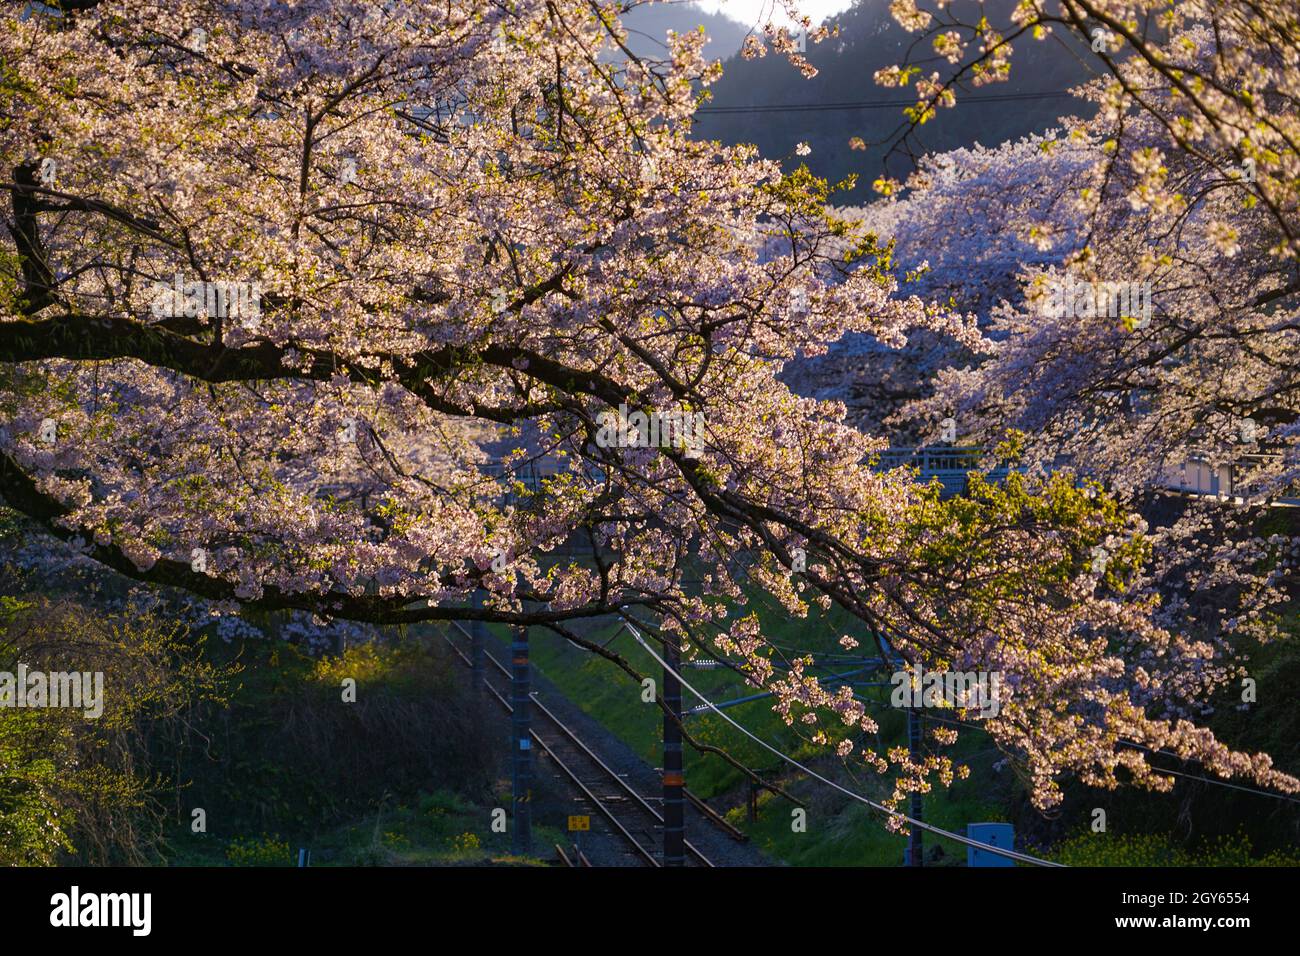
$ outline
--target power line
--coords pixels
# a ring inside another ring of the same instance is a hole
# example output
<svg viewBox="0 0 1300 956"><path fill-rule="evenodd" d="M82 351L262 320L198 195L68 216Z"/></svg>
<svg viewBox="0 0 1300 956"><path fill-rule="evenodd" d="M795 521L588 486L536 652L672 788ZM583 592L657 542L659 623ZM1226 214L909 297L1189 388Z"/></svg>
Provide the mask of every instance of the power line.
<svg viewBox="0 0 1300 956"><path fill-rule="evenodd" d="M1284 794L1272 792L1199 775L1152 765L1152 769L1157 772L1180 777L1243 792L1271 798L1285 802L1300 804L1300 799ZM783 646L774 642L769 642L772 646L786 654L805 655L817 655L827 660L832 659L860 661L867 659L851 655L827 654L812 648L797 650L788 646ZM928 719L955 726L962 726L988 733L988 729L977 724L929 714ZM1119 744L1148 752L1148 753L1171 757L1175 759L1186 759L1177 754L1163 750L1149 748L1134 742L1121 740ZM691 687L692 692L704 702L706 706L692 709L692 714L713 709L716 713L718 708ZM853 696L858 700L878 706L885 706L880 703L855 692ZM720 663L740 673L736 665L724 659L719 659ZM812 667L817 668L824 668L828 666L844 666L840 664L818 664L814 661ZM733 721L720 714L722 716L748 736L753 736ZM745 702L763 697L770 696L770 693L741 699ZM708 623L721 633L722 628L715 622L709 620ZM738 549L737 554L744 553L753 555L751 549ZM769 750L776 751L760 740L753 738ZM768 598L767 593L759 591L761 598ZM828 675L829 680L841 675ZM742 565L741 570L747 573L748 569ZM822 623L825 627L828 623L823 619ZM786 757L778 753L784 759L791 759ZM832 786L839 786L831 782ZM630 631L632 626L628 625Z"/></svg>
<svg viewBox="0 0 1300 956"><path fill-rule="evenodd" d="M1165 768L1153 767L1157 772L1178 776L1248 793L1255 794L1287 802L1300 804L1300 800L1285 794L1271 792L1185 772ZM1184 759L1177 754L1165 750L1149 748L1133 742L1120 740L1121 745L1151 753L1172 757L1176 759Z"/></svg>
<svg viewBox="0 0 1300 956"><path fill-rule="evenodd" d="M762 104L746 106L729 106L703 107L696 109L695 115L725 115L756 114L775 112L807 112L884 109L913 107L917 105L917 100L890 99L886 100L870 100L824 103L778 104ZM957 105L967 103L1002 103L1073 97L1068 90L993 94L961 97L956 100Z"/></svg>
<svg viewBox="0 0 1300 956"><path fill-rule="evenodd" d="M679 674L646 642L624 614L624 625L645 651L661 665L667 673L672 674L681 684L727 723L763 748L802 772L853 799L889 816L904 820L911 825L971 847L1015 860L1040 866L1059 867L1064 865L1011 850L1005 850L932 825L886 807L825 777L774 747L751 732L724 713Z"/></svg>
<svg viewBox="0 0 1300 956"><path fill-rule="evenodd" d="M1300 804L1300 799L1285 794L1272 792L1199 775L1152 765L1154 771L1167 774L1290 803ZM846 655L825 654L811 648L800 651L772 642L768 642L784 653L800 655L818 655L824 659L841 658L854 659ZM1152 749L1131 741L1120 740L1119 744L1135 749L1180 760L1186 759L1176 753L1160 749ZM988 733L988 728L972 723L930 714L929 719L955 726L962 726ZM880 706L884 705L854 692L855 699ZM752 554L751 549L741 549L740 553ZM722 630L715 622L709 621L718 631ZM760 592L761 598L767 598L766 592ZM814 662L813 667L823 667L829 665L820 665Z"/></svg>
<svg viewBox="0 0 1300 956"><path fill-rule="evenodd" d="M683 679L681 683L703 702L703 706L691 708L692 714L711 710L740 732L780 758L820 781L879 811L903 818L911 824L964 843L994 852L1000 852L985 844L979 843L890 810L820 775L779 751L721 712L720 708ZM1300 803L1300 799L1289 796L1163 767L1151 766L1154 771L1260 796L1268 797L1290 803ZM929 719L954 726L962 726L989 733L988 729L977 724L931 714ZM664 661L646 643L625 616L624 625L642 647L662 666ZM1131 741L1119 741L1122 745L1152 753L1181 759L1178 754L1162 750L1154 750ZM854 692L853 698L879 707L884 704ZM1042 865L1061 865L1026 856L1026 861L1035 861ZM734 702L738 703L771 695L760 694ZM732 662L720 658L719 662L736 670ZM844 675L827 675L831 679ZM815 663L814 667L826 667Z"/></svg>
<svg viewBox="0 0 1300 956"><path fill-rule="evenodd" d="M1286 802L1300 804L1300 800L1287 794L1277 793L1177 770L1151 765L1151 769L1159 773L1182 777L1251 794L1262 796ZM953 726L959 726L990 733L987 728L972 722L929 714L927 719ZM1167 750L1150 748L1132 741L1118 740L1119 745L1143 751L1150 754L1166 756L1176 759L1185 759L1178 754ZM853 693L854 698L866 703L884 707L884 703Z"/></svg>

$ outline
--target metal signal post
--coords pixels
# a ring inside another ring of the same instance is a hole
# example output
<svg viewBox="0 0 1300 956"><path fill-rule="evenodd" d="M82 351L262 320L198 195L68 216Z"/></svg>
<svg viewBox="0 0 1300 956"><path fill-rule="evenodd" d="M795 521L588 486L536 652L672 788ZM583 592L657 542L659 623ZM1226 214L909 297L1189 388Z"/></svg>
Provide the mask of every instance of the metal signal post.
<svg viewBox="0 0 1300 956"><path fill-rule="evenodd" d="M512 854L527 855L531 852L531 795L532 773L531 745L530 680L527 627L515 628L512 644L511 688L512 772Z"/></svg>
<svg viewBox="0 0 1300 956"><path fill-rule="evenodd" d="M685 865L684 802L684 772L681 731L682 707L681 685L676 673L680 667L680 648L673 636L667 634L664 647L663 691L666 708L663 724L663 862L665 867L680 867Z"/></svg>

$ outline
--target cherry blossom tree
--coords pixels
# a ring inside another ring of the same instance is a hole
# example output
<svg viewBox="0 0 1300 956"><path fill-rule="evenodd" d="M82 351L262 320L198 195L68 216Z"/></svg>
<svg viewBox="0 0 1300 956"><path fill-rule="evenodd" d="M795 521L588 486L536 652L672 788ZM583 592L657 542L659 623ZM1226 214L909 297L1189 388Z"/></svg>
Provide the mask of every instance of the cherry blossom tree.
<svg viewBox="0 0 1300 956"><path fill-rule="evenodd" d="M944 501L905 470L878 472L869 462L885 442L846 425L843 405L798 397L777 378L786 362L856 332L898 345L919 328L979 344L971 319L897 292L886 253L864 227L827 211L827 184L734 147L691 139L691 114L719 67L701 59L702 34L675 36L661 62L630 56L616 6L575 0L338 2L71 0L42 13L8 3L0 38L6 108L0 134L9 199L0 291L0 486L6 501L99 562L141 581L181 587L214 601L383 624L474 618L540 627L586 644L567 624L608 614L653 618L657 637L730 658L756 683L773 689L786 720L896 780L892 803L961 772L941 753L919 762L860 743L875 724L847 688L822 686L802 661L782 661L744 605L757 587L796 615L837 604L863 623L855 636L927 667L1003 672L1001 711L986 727L1023 764L1040 807L1058 802L1060 777L1170 787L1132 743L1203 760L1212 771L1295 792L1300 786L1263 756L1234 752L1188 718L1190 708L1236 673L1211 644L1159 623L1154 595L1130 600L1122 583L1140 575L1146 545L1133 518L1111 496L1065 472L974 483L969 497ZM602 432L609 417L703 421L698 444L667 428L652 445L641 430ZM1105 539L1118 540L1101 590L1089 555ZM574 539L591 546L590 560L558 558L555 551ZM493 442L505 445L504 470L481 467ZM535 488L516 480L528 462L547 465Z"/></svg>
<svg viewBox="0 0 1300 956"><path fill-rule="evenodd" d="M1300 541L1261 520L1260 506L1295 493L1297 477L1296 329L1296 138L1297 38L1292 11L1280 5L1062 3L1019 5L1005 21L964 24L947 9L895 4L899 20L930 37L952 64L945 75L923 76L907 66L880 73L885 83L915 82L921 102L912 114L922 120L964 88L1006 78L1015 45L1050 40L1056 30L1089 42L1101 78L1077 92L1096 105L1096 114L1034 144L1040 154L1025 155L1028 144L950 155L939 170L933 159L893 214L907 222L898 232L939 262L938 274L965 288L967 302L983 294L988 318L982 361L938 374L936 394L911 409L925 416L956 414L971 434L993 441L1010 426L1026 434L1026 459L1047 465L1067 461L1124 496L1147 496L1184 481L1187 462L1216 475L1234 472L1229 505L1197 503L1158 536L1148 584L1168 594L1161 616L1217 634L1244 630L1268 637L1286 613ZM1103 287L1118 280L1150 288L1150 314L1118 316L1109 310L1052 309L1049 299L1063 287ZM965 260L1011 263L997 285L943 264ZM1192 610L1179 593L1213 596ZM1005 184L998 200L990 203L991 184Z"/></svg>
<svg viewBox="0 0 1300 956"><path fill-rule="evenodd" d="M951 372L981 363L1001 335L989 329L989 318L997 305L1023 299L1027 269L1061 266L1071 239L1081 235L1081 220L1074 202L1080 174L1092 166L1097 156L1079 142L1051 133L992 148L978 146L923 157L908 189L864 206L837 209L838 216L855 222L889 243L892 261L903 278L898 294L938 302L978 317L985 340L973 351L967 342L939 333L912 334L905 348L887 347L868 335L850 335L833 345L825 357L791 363L785 379L801 391L834 395L845 402L851 420L860 427L888 432L900 445L938 441L940 421L954 414L963 439L996 437L1006 424L973 413L971 404L951 387L940 400L926 401ZM1048 227L1057 238L1051 242L1042 241Z"/></svg>

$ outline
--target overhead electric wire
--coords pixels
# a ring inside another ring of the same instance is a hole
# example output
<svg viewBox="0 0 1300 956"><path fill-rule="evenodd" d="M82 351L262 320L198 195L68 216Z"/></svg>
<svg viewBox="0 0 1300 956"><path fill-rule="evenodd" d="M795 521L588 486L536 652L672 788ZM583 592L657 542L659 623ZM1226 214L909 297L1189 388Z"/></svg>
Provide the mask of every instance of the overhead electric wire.
<svg viewBox="0 0 1300 956"><path fill-rule="evenodd" d="M1218 786L1280 800L1287 802L1300 804L1300 799L1284 794L1272 792L1176 770L1152 766L1152 769L1158 772L1187 778ZM1143 750L1148 753L1168 756L1177 759L1187 759L1168 751L1149 748L1133 742L1120 740L1119 744L1135 749Z"/></svg>
<svg viewBox="0 0 1300 956"><path fill-rule="evenodd" d="M1282 794L1172 769L1152 765L1151 769L1158 773L1167 774L1252 794L1292 803L1300 804L1300 800L1287 794ZM958 726L990 733L987 728L973 722L927 713L924 719L954 726ZM1131 741L1119 740L1120 745L1155 755L1159 755L1181 760L1188 759L1169 751L1150 748ZM881 707L889 706L854 692L853 697L859 701Z"/></svg>
<svg viewBox="0 0 1300 956"><path fill-rule="evenodd" d="M1238 791L1270 798L1290 803L1300 804L1300 799L1286 794L1277 793L1213 778L1152 765L1153 771ZM1179 760L1187 759L1175 753L1163 750L1149 748L1134 742L1120 740L1119 744L1135 749ZM927 714L928 719L956 726L960 725L988 733L987 728L973 723ZM797 652L792 648L779 646L773 642L773 646L785 653L807 654L811 655L821 653L810 648L802 652ZM884 705L854 692L854 698L873 704ZM813 668L828 666L814 663ZM838 657L841 655L823 655L827 657ZM743 553L748 553L750 549L743 549Z"/></svg>
<svg viewBox="0 0 1300 956"><path fill-rule="evenodd" d="M976 849L1018 861L1040 866L1059 867L1063 864L996 847L918 820L900 812L892 810L820 774L779 750L754 734L717 708L711 701L693 687L678 671L673 668L645 641L625 614L624 625L643 649L684 687L726 722L763 748L802 772L853 799L891 817L904 820L910 825Z"/></svg>
<svg viewBox="0 0 1300 956"><path fill-rule="evenodd" d="M1284 794L1272 792L1216 779L1167 768L1152 766L1152 770L1161 773L1180 777L1230 789L1292 803L1300 804L1300 799ZM713 703L683 681L684 686L688 687L706 706L702 708L693 708L692 712L696 713L708 710L713 710L743 733L750 737L767 749L813 776L818 776L764 742L720 712ZM864 661L869 659L849 655L829 654L810 648L800 651L771 642L772 646L785 653L794 653L798 655L815 655L822 656L826 659L837 658L856 661ZM955 726L963 726L988 733L988 729L977 724L929 714L926 718ZM1129 741L1119 741L1122 745L1179 760L1186 759L1175 753L1151 748ZM844 790L853 796L886 813L893 813L886 808L881 807L850 791ZM875 701L855 692L852 695L858 700L880 706L884 706L882 702ZM724 658L717 658L719 663L739 672L737 666ZM631 627L630 623L624 623L644 648L646 645ZM813 668L824 668L830 666L843 666L843 663L833 664L819 664L814 661ZM818 777L838 789L845 790L834 782ZM653 657L662 664L663 660L646 646ZM879 658L873 658L878 662L877 666L883 666L888 661L883 661ZM743 700L758 699L771 694L762 694ZM713 621L708 621L716 629L722 632L722 628ZM750 553L750 549L740 549L738 553ZM840 675L827 675L831 680ZM921 823L922 828L929 829L928 825ZM963 839L954 836L953 839ZM896 814L901 817L905 815Z"/></svg>
<svg viewBox="0 0 1300 956"><path fill-rule="evenodd" d="M695 109L695 115L731 115L756 114L775 112L808 112L883 109L915 107L918 102L929 102L926 100L895 99L869 100L821 103L768 104L704 107ZM1045 99L1068 98L1074 95L1068 90L1055 91L1006 93L958 97L956 104L988 102L987 103L1030 101Z"/></svg>
<svg viewBox="0 0 1300 956"><path fill-rule="evenodd" d="M1157 772L1286 802L1300 804L1300 799L1286 794L1277 793L1200 775L1153 765L1151 769ZM958 726L989 733L987 728L973 722L927 713L924 719L952 726ZM691 714L771 696L771 691L734 701L725 701L717 705L708 704L691 709ZM1120 745L1158 755L1179 759L1187 759L1170 751L1149 748L1134 742L1120 740ZM890 706L853 691L852 696L859 701L879 707ZM848 675L843 674L830 674L818 680L834 680ZM813 664L814 669L837 665ZM855 682L845 682L850 685ZM853 671L848 674L861 672Z"/></svg>

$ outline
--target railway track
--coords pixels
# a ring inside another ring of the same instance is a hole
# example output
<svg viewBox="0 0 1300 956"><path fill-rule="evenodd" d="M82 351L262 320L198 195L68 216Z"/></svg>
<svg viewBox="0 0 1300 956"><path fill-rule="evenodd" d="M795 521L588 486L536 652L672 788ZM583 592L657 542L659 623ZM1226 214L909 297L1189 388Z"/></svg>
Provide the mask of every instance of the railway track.
<svg viewBox="0 0 1300 956"><path fill-rule="evenodd" d="M555 848L558 856L564 866L572 868L578 868L583 867L590 868L592 865L589 860L581 850L576 848L569 848L573 855L572 856L559 844L555 844Z"/></svg>
<svg viewBox="0 0 1300 956"><path fill-rule="evenodd" d="M641 865L659 867L663 865L657 850L660 845L664 817L653 806L589 747L553 712L533 696L530 702L541 721L535 721L530 733L533 741L544 756L549 758L560 774L574 784L590 808L607 821L628 856ZM514 712L508 697L510 670L485 648L485 687L508 713ZM709 867L715 865L688 840L685 845L687 865ZM571 866L591 865L579 851L574 859L561 852L561 860ZM472 666L470 659L447 633L443 637L465 664ZM452 622L467 639L468 634L459 622Z"/></svg>

